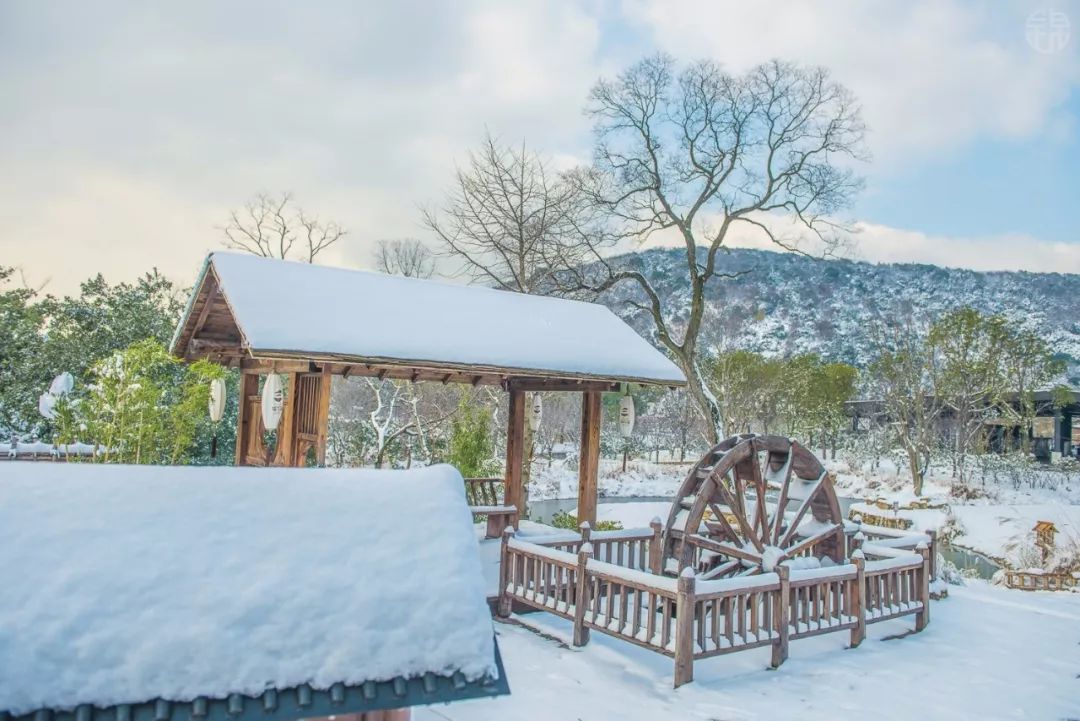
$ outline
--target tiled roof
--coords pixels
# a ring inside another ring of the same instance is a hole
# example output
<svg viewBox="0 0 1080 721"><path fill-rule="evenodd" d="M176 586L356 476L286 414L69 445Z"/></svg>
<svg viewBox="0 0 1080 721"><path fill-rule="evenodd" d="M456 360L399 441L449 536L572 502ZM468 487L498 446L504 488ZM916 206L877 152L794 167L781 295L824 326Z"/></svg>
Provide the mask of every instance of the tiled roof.
<svg viewBox="0 0 1080 721"><path fill-rule="evenodd" d="M336 684L325 690L318 690L306 685L285 689L267 689L259 698L235 694L222 699L197 698L191 701L177 702L159 699L133 704L124 704L102 708L84 704L72 710L42 709L16 716L0 709L0 721L283 721L452 702L471 699L490 698L508 694L509 688L497 644L496 659L500 678L468 682L461 673L446 676L429 673L417 678L375 682L369 681L358 685Z"/></svg>

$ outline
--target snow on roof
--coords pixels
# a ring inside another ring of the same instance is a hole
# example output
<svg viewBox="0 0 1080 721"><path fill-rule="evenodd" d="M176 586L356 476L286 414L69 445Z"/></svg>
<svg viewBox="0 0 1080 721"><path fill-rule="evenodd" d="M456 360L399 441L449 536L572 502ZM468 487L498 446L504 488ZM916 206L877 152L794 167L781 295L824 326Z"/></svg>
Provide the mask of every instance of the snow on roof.
<svg viewBox="0 0 1080 721"><path fill-rule="evenodd" d="M41 708L71 708L83 703L104 706L158 699L181 701L232 694L259 695L269 687L285 688L307 683L317 689L433 673L445 675L461 672L469 681L497 676L492 626L472 524L460 474L448 465L408 471L381 471L198 467L149 467L38 463L5 465L0 486L0 707L17 715Z"/></svg>
<svg viewBox="0 0 1080 721"><path fill-rule="evenodd" d="M591 303L273 259L233 253L212 253L207 259L219 280L223 294L251 352L288 351L394 361L447 363L619 380L639 380L676 384L685 383L684 375L673 363L603 305Z"/></svg>

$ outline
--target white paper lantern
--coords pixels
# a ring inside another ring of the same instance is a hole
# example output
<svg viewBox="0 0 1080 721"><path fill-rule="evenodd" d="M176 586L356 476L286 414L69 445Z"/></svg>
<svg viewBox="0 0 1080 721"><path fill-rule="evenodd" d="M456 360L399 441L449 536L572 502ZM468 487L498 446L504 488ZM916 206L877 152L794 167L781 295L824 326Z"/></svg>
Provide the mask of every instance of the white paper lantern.
<svg viewBox="0 0 1080 721"><path fill-rule="evenodd" d="M540 393L534 393L533 395L532 406L528 415L528 421L531 429L534 431L540 427L542 416L542 399Z"/></svg>
<svg viewBox="0 0 1080 721"><path fill-rule="evenodd" d="M45 418L50 420L54 419L56 415L55 411L56 397L47 391L39 396L39 413Z"/></svg>
<svg viewBox="0 0 1080 721"><path fill-rule="evenodd" d="M619 432L624 437L630 437L633 432L635 421L635 409L632 396L628 395L624 395L620 401L619 405L618 422Z"/></svg>
<svg viewBox="0 0 1080 721"><path fill-rule="evenodd" d="M216 423L221 421L224 412L226 399L226 387L223 379L215 379L210 382L210 387L208 407L209 415L212 422Z"/></svg>
<svg viewBox="0 0 1080 721"><path fill-rule="evenodd" d="M261 408L264 427L268 430L276 429L280 420L284 403L284 390L280 375L270 374L267 378L262 391Z"/></svg>
<svg viewBox="0 0 1080 721"><path fill-rule="evenodd" d="M74 382L72 374L68 372L64 372L55 377L50 386L49 393L54 396L65 396L73 390Z"/></svg>

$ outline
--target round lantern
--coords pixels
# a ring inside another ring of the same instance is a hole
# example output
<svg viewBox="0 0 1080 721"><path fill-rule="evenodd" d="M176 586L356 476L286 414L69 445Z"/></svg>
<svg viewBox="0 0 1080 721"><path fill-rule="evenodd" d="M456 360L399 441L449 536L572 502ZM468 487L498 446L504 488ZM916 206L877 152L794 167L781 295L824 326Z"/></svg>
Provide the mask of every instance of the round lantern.
<svg viewBox="0 0 1080 721"><path fill-rule="evenodd" d="M542 416L542 399L540 393L534 393L533 395L532 404L528 416L530 428L534 431L540 427Z"/></svg>
<svg viewBox="0 0 1080 721"><path fill-rule="evenodd" d="M630 437L633 432L635 421L635 409L632 396L628 394L623 396L619 403L618 418L618 425L620 434L624 437Z"/></svg>
<svg viewBox="0 0 1080 721"><path fill-rule="evenodd" d="M56 398L52 393L47 392L40 395L39 400L39 413L45 418L51 420L55 418L56 414L55 410Z"/></svg>
<svg viewBox="0 0 1080 721"><path fill-rule="evenodd" d="M274 374L269 374L262 390L261 409L264 427L268 430L277 428L282 413L284 402L284 390L280 375Z"/></svg>
<svg viewBox="0 0 1080 721"><path fill-rule="evenodd" d="M216 423L221 421L224 413L226 398L226 387L223 379L213 379L210 384L208 407L209 415L212 422Z"/></svg>
<svg viewBox="0 0 1080 721"><path fill-rule="evenodd" d="M50 386L49 393L54 396L65 396L73 390L74 382L72 374L68 372L64 372L55 377Z"/></svg>

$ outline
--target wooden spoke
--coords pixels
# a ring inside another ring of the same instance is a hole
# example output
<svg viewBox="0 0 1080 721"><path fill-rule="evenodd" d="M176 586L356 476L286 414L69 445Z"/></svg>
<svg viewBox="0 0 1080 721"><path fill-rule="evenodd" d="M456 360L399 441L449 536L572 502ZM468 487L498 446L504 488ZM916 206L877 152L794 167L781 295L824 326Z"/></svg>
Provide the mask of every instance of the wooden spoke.
<svg viewBox="0 0 1080 721"><path fill-rule="evenodd" d="M822 489L822 483L824 476L821 477L802 500L793 520L778 545L782 547L787 545L793 536L801 521L806 512L810 507L815 495Z"/></svg>
<svg viewBox="0 0 1080 721"><path fill-rule="evenodd" d="M841 524L834 523L790 547L786 552L792 557L796 556L804 550L824 540L828 537L836 533L838 529L842 528Z"/></svg>
<svg viewBox="0 0 1080 721"><path fill-rule="evenodd" d="M783 525L785 514L785 510L788 498L788 492L791 479L793 466L792 459L794 455L794 449L789 451L783 467L784 473L784 477L779 495L770 535L772 545L776 545L779 541L780 533Z"/></svg>
<svg viewBox="0 0 1080 721"><path fill-rule="evenodd" d="M726 556L743 560L758 564L762 563L762 556L756 553L725 543L714 541L706 537L695 534L686 536L687 542L704 549L726 555Z"/></svg>

